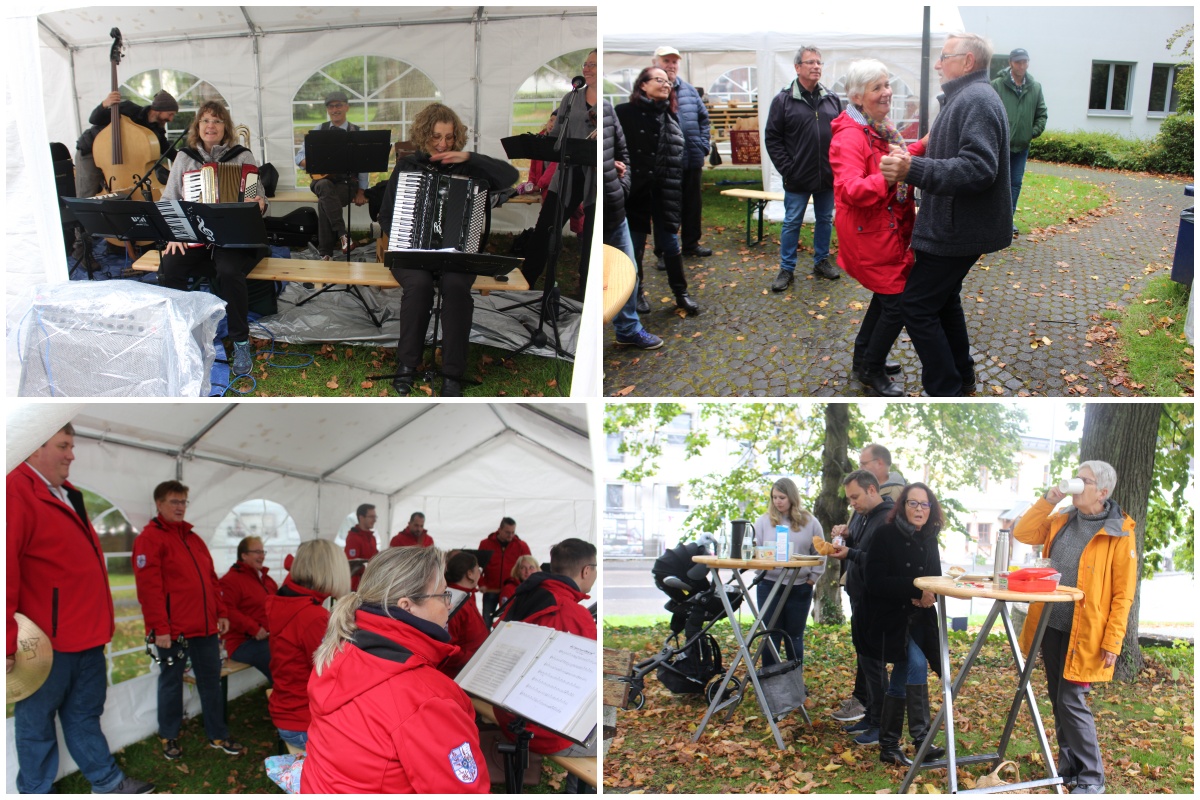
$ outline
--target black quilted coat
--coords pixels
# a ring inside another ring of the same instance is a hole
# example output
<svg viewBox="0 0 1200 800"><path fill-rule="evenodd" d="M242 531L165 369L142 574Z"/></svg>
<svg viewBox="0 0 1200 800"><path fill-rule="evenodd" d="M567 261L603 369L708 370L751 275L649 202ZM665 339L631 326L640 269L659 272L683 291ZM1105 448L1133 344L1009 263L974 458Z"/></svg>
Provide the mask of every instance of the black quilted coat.
<svg viewBox="0 0 1200 800"><path fill-rule="evenodd" d="M628 144L632 163L632 188L626 204L626 211L631 231L647 233L651 230L651 219L666 232L678 232L681 220L682 194L682 180L684 165L684 139L677 117L668 110L665 102L659 103L643 100L618 105L615 110Z"/></svg>
<svg viewBox="0 0 1200 800"><path fill-rule="evenodd" d="M621 125L610 102L604 99L603 104L603 182L604 234L606 238L612 234L626 218L625 205L631 186L632 175L628 148ZM619 178L615 165L616 160L624 163L627 168L623 176Z"/></svg>

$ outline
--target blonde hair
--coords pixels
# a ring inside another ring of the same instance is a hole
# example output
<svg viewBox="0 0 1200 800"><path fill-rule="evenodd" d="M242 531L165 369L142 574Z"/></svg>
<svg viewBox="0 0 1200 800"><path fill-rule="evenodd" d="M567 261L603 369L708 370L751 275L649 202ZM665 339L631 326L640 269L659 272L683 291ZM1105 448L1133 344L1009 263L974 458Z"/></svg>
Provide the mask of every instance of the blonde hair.
<svg viewBox="0 0 1200 800"><path fill-rule="evenodd" d="M808 524L811 518L810 513L800 506L798 489L793 481L788 478L781 478L775 482L772 488L768 514L772 525L778 525L782 523L783 517L774 505L773 493L777 491L787 496L790 504L788 523L790 530L799 530Z"/></svg>
<svg viewBox="0 0 1200 800"><path fill-rule="evenodd" d="M302 586L338 599L350 592L351 581L349 563L344 554L332 541L324 539L316 539L302 543L297 550L290 572L292 581Z"/></svg>
<svg viewBox="0 0 1200 800"><path fill-rule="evenodd" d="M413 120L410 136L411 141L420 152L429 153L428 146L429 140L433 137L435 125L439 123L452 123L454 133L454 142L452 150L461 151L465 146L467 139L467 129L457 114L449 107L439 103L433 103L417 113Z"/></svg>
<svg viewBox="0 0 1200 800"><path fill-rule="evenodd" d="M531 555L522 555L517 560L513 568L510 573L510 577L520 582L520 570L525 564L529 564L533 565L536 571L540 570L540 565L536 558Z"/></svg>
<svg viewBox="0 0 1200 800"><path fill-rule="evenodd" d="M346 595L333 607L324 638L314 655L314 666L318 675L331 663L347 641L351 640L357 630L355 619L356 612L362 604L380 605L390 617L391 610L401 598L426 593L442 579L445 567L444 553L438 548L399 547L386 549L370 561L362 575L357 591Z"/></svg>

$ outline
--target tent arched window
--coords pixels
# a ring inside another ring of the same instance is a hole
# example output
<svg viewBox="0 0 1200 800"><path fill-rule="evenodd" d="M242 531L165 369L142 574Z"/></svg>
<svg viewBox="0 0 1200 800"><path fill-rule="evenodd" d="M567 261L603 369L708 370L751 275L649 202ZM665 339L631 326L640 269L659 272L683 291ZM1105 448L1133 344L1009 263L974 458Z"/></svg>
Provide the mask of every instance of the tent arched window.
<svg viewBox="0 0 1200 800"><path fill-rule="evenodd" d="M350 99L347 120L365 130L388 130L392 141L408 141L412 120L421 109L442 99L442 94L430 77L407 62L383 56L355 55L327 64L304 81L292 99L293 153L298 152L308 131L328 119L323 100L332 91L342 91ZM295 186L309 186L309 174L297 167ZM372 175L372 181L387 179L387 174Z"/></svg>
<svg viewBox="0 0 1200 800"><path fill-rule="evenodd" d="M559 104L563 96L572 89L571 80L582 72L581 66L591 49L586 49L566 53L555 58L540 67L520 85L513 100L510 130L512 135L540 131ZM525 174L528 168L528 159L520 159L512 162Z"/></svg>
<svg viewBox="0 0 1200 800"><path fill-rule="evenodd" d="M893 94L889 119L906 140L915 140L919 138L918 131L919 116L918 97L902 78L892 75L890 82ZM830 87L841 99L844 107L849 105L849 98L846 92L845 79L841 78Z"/></svg>
<svg viewBox="0 0 1200 800"><path fill-rule="evenodd" d="M236 551L237 545L244 537L253 536L261 538L266 551L264 565L277 574L283 573L283 563L286 555L294 552L301 541L299 530L292 517L282 504L266 499L261 498L244 501L233 507L218 525L208 544L218 576L222 576L237 559Z"/></svg>
<svg viewBox="0 0 1200 800"><path fill-rule="evenodd" d="M175 97L180 107L173 121L167 124L166 133L168 139L173 140L190 125L198 108L206 102L217 101L228 108L228 103L220 92L211 84L188 72L166 68L158 68L133 75L121 84L122 97L142 106L148 106L158 91L165 90ZM240 121L235 118L235 124Z"/></svg>
<svg viewBox="0 0 1200 800"><path fill-rule="evenodd" d="M352 509L346 515L339 526L334 542L340 548L344 547L348 533L357 523L357 509ZM388 523L383 518L382 512L374 530L377 545L382 549L387 547L390 540L387 535ZM377 508L377 513L381 510Z"/></svg>
<svg viewBox="0 0 1200 800"><path fill-rule="evenodd" d="M603 76L603 92L604 98L610 101L614 107L629 100L634 84L641 69L630 67L607 73Z"/></svg>
<svg viewBox="0 0 1200 800"><path fill-rule="evenodd" d="M742 66L727 71L712 83L708 91L708 99L712 102L728 103L732 101L739 103L753 103L758 97L757 66Z"/></svg>

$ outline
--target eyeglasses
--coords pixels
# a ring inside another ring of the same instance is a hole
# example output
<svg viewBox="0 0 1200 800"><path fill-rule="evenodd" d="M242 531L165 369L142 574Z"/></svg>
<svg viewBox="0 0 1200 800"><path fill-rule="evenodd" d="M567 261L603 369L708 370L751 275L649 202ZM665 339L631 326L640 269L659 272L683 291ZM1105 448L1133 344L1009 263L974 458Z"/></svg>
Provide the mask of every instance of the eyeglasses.
<svg viewBox="0 0 1200 800"><path fill-rule="evenodd" d="M585 68L589 68L593 69L597 67L597 62L593 61L589 62L584 62L582 66Z"/></svg>
<svg viewBox="0 0 1200 800"><path fill-rule="evenodd" d="M1080 476L1076 476L1076 479L1083 481L1087 485L1096 485L1096 480L1087 478Z"/></svg>
<svg viewBox="0 0 1200 800"><path fill-rule="evenodd" d="M872 458L864 460L860 459L859 464L860 468L865 468L869 464L880 459L876 458Z"/></svg>
<svg viewBox="0 0 1200 800"><path fill-rule="evenodd" d="M928 502L921 502L913 500L908 500L906 504L910 508L915 510L919 508L923 510L929 510L932 505Z"/></svg>
<svg viewBox="0 0 1200 800"><path fill-rule="evenodd" d="M947 54L941 53L936 61L940 62L951 58L968 55L966 53L959 53Z"/></svg>
<svg viewBox="0 0 1200 800"><path fill-rule="evenodd" d="M453 596L451 591L448 590L443 593L433 594L421 594L407 596L412 600L421 600L435 598L441 598L447 607L451 605Z"/></svg>
<svg viewBox="0 0 1200 800"><path fill-rule="evenodd" d="M186 500L168 500L164 502L168 505L178 507L186 507L190 505L190 501Z"/></svg>
<svg viewBox="0 0 1200 800"><path fill-rule="evenodd" d="M670 85L670 80L661 78L649 78L644 82L653 82L662 85Z"/></svg>
<svg viewBox="0 0 1200 800"><path fill-rule="evenodd" d="M808 60L800 62L802 65L809 66L823 66L823 62L819 60Z"/></svg>

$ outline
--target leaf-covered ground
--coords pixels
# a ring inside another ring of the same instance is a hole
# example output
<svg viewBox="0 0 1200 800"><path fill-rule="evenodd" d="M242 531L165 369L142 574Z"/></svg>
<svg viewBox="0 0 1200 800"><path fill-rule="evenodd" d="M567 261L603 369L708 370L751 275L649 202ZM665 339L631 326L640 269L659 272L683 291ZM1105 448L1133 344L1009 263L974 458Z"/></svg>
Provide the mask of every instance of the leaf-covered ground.
<svg viewBox="0 0 1200 800"><path fill-rule="evenodd" d="M690 741L707 706L700 695L673 695L651 674L646 677L644 709L618 711L617 734L604 761L604 790L619 793L875 793L896 792L906 772L878 762L878 747L857 747L829 716L853 688L855 660L848 627L809 626L806 636L806 673L811 729L796 711L779 722L788 750L779 751L751 691L726 724L723 713L714 717L699 743ZM1137 684L1096 684L1091 699L1103 755L1108 793L1194 793L1194 686L1192 648L1146 650L1148 667ZM955 704L955 730L959 755L994 752L1018 681L1005 640L993 635L977 660ZM1006 757L1017 761L1023 781L1046 776L1028 711L1022 709ZM668 632L664 623L649 628L605 627L605 646L633 650L636 662L656 654ZM1044 673L1039 665L1034 672L1033 685L1052 750L1056 754L1053 716L1046 695ZM934 793L947 791L946 771L923 771L910 791ZM958 670L977 632L951 634L951 669ZM727 665L736 652L728 622L714 628ZM958 769L959 787L969 789L986 770L981 765ZM930 674L930 692L934 714L940 705L941 682ZM902 744L911 756L906 726Z"/></svg>

